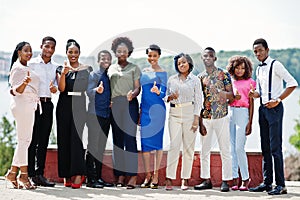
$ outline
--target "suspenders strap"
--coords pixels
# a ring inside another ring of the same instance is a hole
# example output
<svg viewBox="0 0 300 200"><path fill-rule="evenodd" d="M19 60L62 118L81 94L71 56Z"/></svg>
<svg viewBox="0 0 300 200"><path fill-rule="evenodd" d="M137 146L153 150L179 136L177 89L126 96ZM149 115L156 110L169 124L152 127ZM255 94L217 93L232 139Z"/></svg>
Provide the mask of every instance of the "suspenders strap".
<svg viewBox="0 0 300 200"><path fill-rule="evenodd" d="M273 65L276 60L273 60L271 63L270 69L269 72L269 77L268 92L268 100L271 100L271 96L272 82L272 73ZM261 91L261 86L259 82L258 82L259 84L260 94L262 90ZM262 106L262 97L260 97L260 103Z"/></svg>

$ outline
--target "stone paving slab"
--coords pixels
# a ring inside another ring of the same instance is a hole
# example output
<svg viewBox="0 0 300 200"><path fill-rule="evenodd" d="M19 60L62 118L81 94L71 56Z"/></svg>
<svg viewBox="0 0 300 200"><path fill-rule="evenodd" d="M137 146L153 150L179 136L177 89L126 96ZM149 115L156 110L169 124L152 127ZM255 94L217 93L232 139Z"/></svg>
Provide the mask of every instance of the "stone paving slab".
<svg viewBox="0 0 300 200"><path fill-rule="evenodd" d="M166 191L161 185L158 190L137 188L132 190L128 190L125 188L118 188L116 187L100 189L93 189L85 187L85 185L80 189L65 188L62 184L58 184L53 188L39 187L35 190L13 189L12 188L8 181L7 184L3 177L0 177L0 200L45 200L47 199L64 200L70 199L75 200L84 199L82 200L103 199L109 200L122 199L145 199L176 200L195 200L204 199L209 200L228 199L232 200L273 199L290 199L288 200L300 199L300 182L287 182L288 194L285 195L271 196L264 192L259 193L235 191L225 192L220 192L218 187L210 190L199 191L193 190L192 186L188 191L183 191L178 187L174 187L174 191Z"/></svg>

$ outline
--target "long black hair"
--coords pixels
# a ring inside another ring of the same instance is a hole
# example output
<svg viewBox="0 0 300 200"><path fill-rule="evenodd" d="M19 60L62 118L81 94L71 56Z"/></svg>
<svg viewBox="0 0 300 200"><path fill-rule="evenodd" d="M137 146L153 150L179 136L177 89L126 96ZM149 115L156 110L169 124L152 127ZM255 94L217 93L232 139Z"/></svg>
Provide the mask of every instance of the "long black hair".
<svg viewBox="0 0 300 200"><path fill-rule="evenodd" d="M18 51L22 50L22 48L26 45L31 45L27 42L23 41L23 42L18 43L13 53L11 60L10 70L10 72L13 65L16 61L18 58Z"/></svg>

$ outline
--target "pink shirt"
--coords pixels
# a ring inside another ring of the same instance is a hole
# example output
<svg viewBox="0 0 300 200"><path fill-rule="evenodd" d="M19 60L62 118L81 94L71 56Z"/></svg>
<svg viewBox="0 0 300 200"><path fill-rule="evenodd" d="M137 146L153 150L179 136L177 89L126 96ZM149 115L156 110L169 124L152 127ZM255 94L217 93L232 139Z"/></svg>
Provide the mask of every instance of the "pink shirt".
<svg viewBox="0 0 300 200"><path fill-rule="evenodd" d="M256 86L256 82L251 78L250 78L246 80L233 80L232 84L234 93L236 96L236 91L238 91L241 96L241 99L239 100L234 100L230 105L230 106L235 107L244 107L249 108L249 99L248 94L251 88L250 89L250 84L252 84L255 90Z"/></svg>

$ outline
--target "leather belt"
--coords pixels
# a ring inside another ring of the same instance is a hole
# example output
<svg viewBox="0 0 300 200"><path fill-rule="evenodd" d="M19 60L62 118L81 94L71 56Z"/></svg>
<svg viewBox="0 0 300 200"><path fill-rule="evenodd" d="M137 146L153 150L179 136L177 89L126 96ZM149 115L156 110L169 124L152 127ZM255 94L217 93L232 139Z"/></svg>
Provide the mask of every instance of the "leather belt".
<svg viewBox="0 0 300 200"><path fill-rule="evenodd" d="M176 104L170 103L170 107L183 107L187 106L192 105L195 103L193 102L185 102L187 103Z"/></svg>
<svg viewBox="0 0 300 200"><path fill-rule="evenodd" d="M68 95L73 96L81 96L82 94L82 92L68 92Z"/></svg>
<svg viewBox="0 0 300 200"><path fill-rule="evenodd" d="M51 98L49 97L40 97L40 101L43 102L50 102L51 100Z"/></svg>

